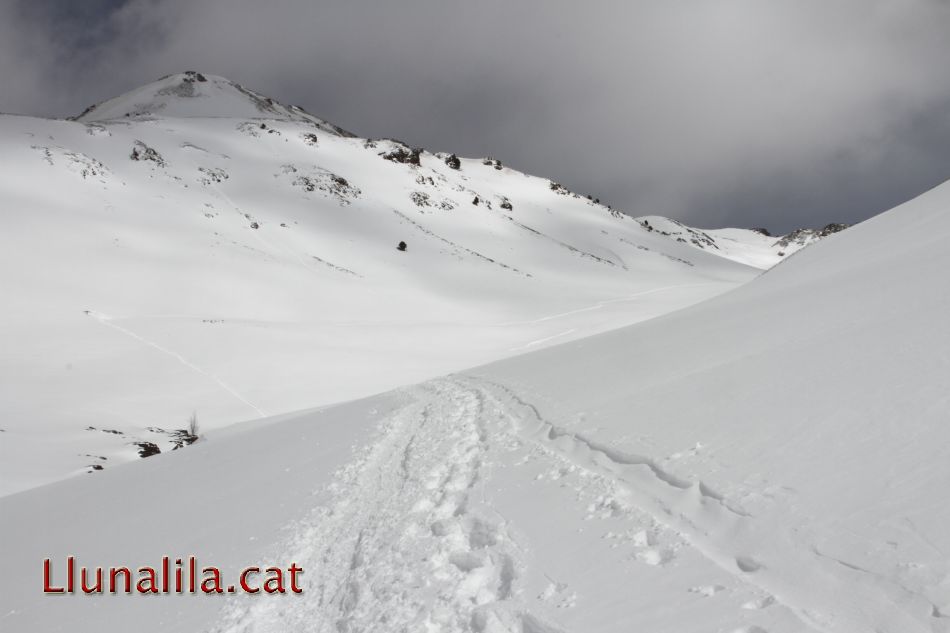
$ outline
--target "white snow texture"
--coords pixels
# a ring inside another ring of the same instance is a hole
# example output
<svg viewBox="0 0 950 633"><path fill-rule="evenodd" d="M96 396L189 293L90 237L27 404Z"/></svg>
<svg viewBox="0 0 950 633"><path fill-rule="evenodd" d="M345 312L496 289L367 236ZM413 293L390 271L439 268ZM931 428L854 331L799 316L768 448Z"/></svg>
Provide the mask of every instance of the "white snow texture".
<svg viewBox="0 0 950 633"><path fill-rule="evenodd" d="M651 215L635 221L551 184L482 160L464 159L456 171L440 156L388 141L369 142L217 77L179 74L94 108L74 122L0 116L4 216L0 268L8 305L3 315L0 400L7 414L2 424L0 626L5 631L357 632L680 633L945 633L950 630L950 424L950 292L950 182L862 224L778 257L774 238L736 229L703 232ZM253 564L302 565L304 593L280 596L43 596L42 559L93 565L155 565L161 556L193 555L229 574ZM202 441L173 452L167 431L181 428L194 408L209 427ZM163 454L138 461L135 442L154 441ZM676 236L711 235L715 248L676 240ZM75 477L97 462L103 471Z"/></svg>

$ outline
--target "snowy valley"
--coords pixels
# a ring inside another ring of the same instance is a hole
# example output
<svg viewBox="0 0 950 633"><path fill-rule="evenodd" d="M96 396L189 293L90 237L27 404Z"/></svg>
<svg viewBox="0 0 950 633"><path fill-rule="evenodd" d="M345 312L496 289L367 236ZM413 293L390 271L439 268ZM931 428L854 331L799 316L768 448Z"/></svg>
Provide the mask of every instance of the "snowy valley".
<svg viewBox="0 0 950 633"><path fill-rule="evenodd" d="M746 229L701 230L649 214L636 219L495 161L420 151L397 141L364 139L211 74L187 73L162 79L63 122L2 115L3 284L9 303L2 322L0 472L3 561L30 578L0 575L0 627L14 631L168 631L221 633L316 632L707 633L945 633L950 631L950 425L950 328L946 271L950 265L950 182L844 232L839 225L774 237ZM300 595L43 596L42 559L137 565L193 553L231 573L249 564L296 561L306 570ZM201 441L174 451L175 435L195 409L205 426ZM142 442L153 443L162 454L138 460Z"/></svg>
<svg viewBox="0 0 950 633"><path fill-rule="evenodd" d="M2 115L0 188L4 212L0 274L9 303L1 326L0 399L7 413L0 450L2 494L173 448L192 413L205 430L244 420L361 397L484 362L644 320L723 292L754 277L760 270L704 253L643 229L634 219L574 194L558 184L508 169L495 159L468 159L418 150L396 141L360 139L297 108L285 106L224 79L195 72L173 75L93 107L71 122Z"/></svg>

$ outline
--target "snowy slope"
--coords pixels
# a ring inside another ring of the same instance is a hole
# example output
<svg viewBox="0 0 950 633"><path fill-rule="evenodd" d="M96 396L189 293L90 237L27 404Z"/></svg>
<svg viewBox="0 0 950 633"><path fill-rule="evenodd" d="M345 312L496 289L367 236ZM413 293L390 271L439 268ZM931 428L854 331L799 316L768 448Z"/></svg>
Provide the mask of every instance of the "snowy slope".
<svg viewBox="0 0 950 633"><path fill-rule="evenodd" d="M741 229L735 228L713 229L698 229L687 226L675 220L658 216L644 216L636 219L648 231L655 232L677 242L689 245L734 261L762 269L770 268L791 255L823 238L845 229L848 225L833 223L827 225L821 229L800 228L784 236L772 236L766 229Z"/></svg>
<svg viewBox="0 0 950 633"><path fill-rule="evenodd" d="M905 205L819 243L740 289L663 317L348 404L230 428L181 451L0 499L4 562L27 575L28 584L7 573L0 581L0 622L15 631L66 631L81 621L89 630L206 631L241 633L276 631L527 631L532 633L633 631L778 633L941 632L950 631L950 506L946 502L950 465L946 458L950 333L945 324L950 305L943 273L950 264L950 182ZM43 597L38 590L41 558L69 553L89 564L146 564L160 556L193 554L231 570L247 564L297 562L307 570L304 594L281 597Z"/></svg>
<svg viewBox="0 0 950 633"><path fill-rule="evenodd" d="M170 450L193 411L205 430L236 421L365 396L454 370L647 319L721 293L754 277L758 271L653 235L630 218L576 196L556 184L508 169L498 162L418 152L396 141L360 139L308 114L211 75L185 73L168 77L86 110L75 122L0 115L0 191L5 229L0 233L0 279L7 302L0 318L0 404L7 415L0 425L0 494L138 458L139 451Z"/></svg>

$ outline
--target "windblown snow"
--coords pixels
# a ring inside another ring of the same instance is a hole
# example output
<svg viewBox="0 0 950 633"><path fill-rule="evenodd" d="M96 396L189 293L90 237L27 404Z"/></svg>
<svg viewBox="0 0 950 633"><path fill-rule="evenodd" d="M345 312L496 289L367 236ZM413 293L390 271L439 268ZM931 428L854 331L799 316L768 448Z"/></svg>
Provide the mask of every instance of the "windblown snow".
<svg viewBox="0 0 950 633"><path fill-rule="evenodd" d="M333 355L364 369L385 364L380 356L358 356L353 345L378 327L405 342L393 355L409 359L428 346L455 352L415 373L390 360L389 376L352 393L392 383L394 390L330 406L230 426L187 448L0 498L3 561L15 572L0 575L0 624L16 631L128 630L224 633L339 632L627 633L637 631L748 633L950 632L950 470L948 293L944 273L950 265L950 182L891 211L819 242L746 284L753 269L680 243L532 178L463 158L458 172L436 155L421 153L419 167L381 159L397 145L319 135L320 167L339 175L362 197L329 193L256 193L248 181L288 158L265 161L242 143L284 143L271 135L233 142L230 153L259 170L229 171L228 188L260 226L214 219L209 230L255 246L258 257L226 242L212 249L184 203L210 195L201 185L162 189L173 201L145 209L78 204L67 214L56 191L35 214L18 214L17 223L49 213L93 253L113 253L80 229L90 221L135 241L135 257L104 258L94 273L116 275L144 310L124 319L120 297L64 266L82 249L64 236L33 254L29 262L52 261L42 275L20 265L22 302L19 350L31 349L45 327L44 359L69 342L66 318L37 314L33 330L24 324L31 305L66 308L96 299L75 320L132 347L100 353L97 373L120 361L137 368L144 350L202 379L267 411L280 401L272 390L250 387L266 377L213 362L226 340L240 369L245 338L266 370L305 382L331 373L296 357L301 344L333 321L301 316L308 310L326 309L334 319L365 310L350 339L336 330L303 351L341 347ZM42 596L41 560L74 555L85 565L142 565L192 553L232 574L247 565L296 562L304 568L304 594L282 596ZM174 166L168 135L181 134L212 148L230 138L232 122L156 121L164 131L141 141ZM213 306L245 315L236 337L227 340L184 317L156 318L166 299L199 317ZM359 275L290 264L290 257L308 251ZM452 341L471 339L494 361L471 369L451 366L477 357ZM416 206L415 191L458 201L452 210ZM95 158L131 182L132 167L105 152ZM52 393L51 371L38 358L32 376ZM185 255L169 260L164 239L192 243ZM421 174L443 184L425 191L407 183ZM135 391L113 371L114 399ZM279 303L291 287L314 303ZM248 286L267 300L242 306ZM64 136L77 124L42 122ZM146 415L153 400L126 395ZM290 270L297 286L271 287ZM204 303L222 278L233 285ZM289 123L268 123L290 138ZM151 274L155 287L130 283ZM685 287L709 289L705 301ZM467 189L452 199L452 182ZM384 335L366 343L391 346Z"/></svg>

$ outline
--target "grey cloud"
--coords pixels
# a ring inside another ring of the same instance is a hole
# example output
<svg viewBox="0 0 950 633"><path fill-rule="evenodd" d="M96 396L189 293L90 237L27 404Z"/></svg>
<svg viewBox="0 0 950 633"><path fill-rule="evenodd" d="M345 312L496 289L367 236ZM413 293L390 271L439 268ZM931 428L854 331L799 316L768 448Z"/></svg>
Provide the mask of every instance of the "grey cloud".
<svg viewBox="0 0 950 633"><path fill-rule="evenodd" d="M94 11L76 14L6 8L0 37L10 30L16 37L1 44L0 78L9 89L0 94L0 109L62 116L167 73L193 68L224 75L284 101L294 103L364 136L392 136L429 148L476 156L492 154L513 167L560 181L636 214L660 213L700 225L764 225L776 230L868 217L950 176L950 136L946 123L950 92L950 4L944 0L703 0L618 2L409 0L398 2L276 0L266 4L247 0L99 0Z"/></svg>

